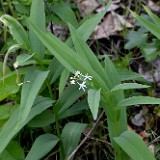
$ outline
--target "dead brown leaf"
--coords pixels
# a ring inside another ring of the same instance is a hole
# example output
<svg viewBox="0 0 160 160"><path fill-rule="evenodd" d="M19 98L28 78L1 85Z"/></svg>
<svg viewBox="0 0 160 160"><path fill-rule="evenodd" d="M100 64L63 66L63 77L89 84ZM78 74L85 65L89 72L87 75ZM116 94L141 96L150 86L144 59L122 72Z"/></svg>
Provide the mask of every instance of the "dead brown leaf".
<svg viewBox="0 0 160 160"><path fill-rule="evenodd" d="M112 35L117 35L118 30L119 31L122 31L124 28L124 26L128 28L132 28L134 26L131 23L126 20L125 20L124 16L119 15L112 11L112 12L105 17L103 22L98 26L96 28L94 33L93 34L93 38L95 39L99 39L108 37Z"/></svg>

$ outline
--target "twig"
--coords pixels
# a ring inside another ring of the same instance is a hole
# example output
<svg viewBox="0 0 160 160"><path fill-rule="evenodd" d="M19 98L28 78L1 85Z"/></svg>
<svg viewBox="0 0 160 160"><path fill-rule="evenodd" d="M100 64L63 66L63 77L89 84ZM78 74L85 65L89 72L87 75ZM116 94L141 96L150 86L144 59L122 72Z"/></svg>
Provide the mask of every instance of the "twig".
<svg viewBox="0 0 160 160"><path fill-rule="evenodd" d="M93 137L89 136L88 138L92 140L98 141L99 142L104 143L110 146L111 146L111 143L107 142L108 141L103 140ZM84 133L85 137L87 134Z"/></svg>
<svg viewBox="0 0 160 160"><path fill-rule="evenodd" d="M160 136L159 136L152 141L147 144L147 146L148 146L159 141L160 141Z"/></svg>
<svg viewBox="0 0 160 160"><path fill-rule="evenodd" d="M76 148L68 157L66 160L70 160L78 150L85 142L89 137L92 132L96 127L98 123L102 117L104 113L104 111L102 111L102 112L98 118L94 125L91 129L86 135L85 137L81 142Z"/></svg>

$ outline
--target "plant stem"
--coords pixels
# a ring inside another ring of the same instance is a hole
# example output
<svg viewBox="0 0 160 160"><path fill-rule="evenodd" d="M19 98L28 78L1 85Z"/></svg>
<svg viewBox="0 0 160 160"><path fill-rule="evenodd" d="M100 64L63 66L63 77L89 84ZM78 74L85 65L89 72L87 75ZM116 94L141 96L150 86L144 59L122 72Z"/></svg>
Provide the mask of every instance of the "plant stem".
<svg viewBox="0 0 160 160"><path fill-rule="evenodd" d="M15 13L12 5L10 0L7 0L7 1L10 11L14 18L16 18L17 17Z"/></svg>
<svg viewBox="0 0 160 160"><path fill-rule="evenodd" d="M61 135L59 123L58 112L58 108L56 106L52 106L54 107L54 112L56 127L57 135L60 140L60 145L62 157L63 160L65 156L65 154L63 144L61 139ZM54 99L54 97L51 86L47 78L46 82L49 92L51 100L52 99Z"/></svg>

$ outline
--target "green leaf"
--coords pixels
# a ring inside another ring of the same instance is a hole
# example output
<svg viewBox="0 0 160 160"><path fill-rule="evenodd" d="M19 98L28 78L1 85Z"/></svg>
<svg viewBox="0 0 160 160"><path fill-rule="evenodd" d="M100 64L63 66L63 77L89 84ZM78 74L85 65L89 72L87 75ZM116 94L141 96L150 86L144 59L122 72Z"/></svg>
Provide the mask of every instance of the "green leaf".
<svg viewBox="0 0 160 160"><path fill-rule="evenodd" d="M59 87L59 96L60 98L64 90L67 80L68 80L69 74L68 70L63 70L63 71L60 78Z"/></svg>
<svg viewBox="0 0 160 160"><path fill-rule="evenodd" d="M73 116L79 114L84 114L84 110L88 110L88 103L85 101L81 101L77 103L70 107L70 108L59 114L59 120L62 119Z"/></svg>
<svg viewBox="0 0 160 160"><path fill-rule="evenodd" d="M143 6L145 10L152 19L155 24L159 27L160 27L160 18L157 16L155 16L157 15L152 12L151 11L148 7L144 6Z"/></svg>
<svg viewBox="0 0 160 160"><path fill-rule="evenodd" d="M144 18L140 16L139 16L134 12L130 10L130 11L135 18L148 30L155 36L159 39L160 39L160 27L159 27L153 23L150 22Z"/></svg>
<svg viewBox="0 0 160 160"><path fill-rule="evenodd" d="M19 105L15 105L3 104L5 105L1 105L0 108L0 127L7 121L16 109Z"/></svg>
<svg viewBox="0 0 160 160"><path fill-rule="evenodd" d="M28 124L29 127L39 127L37 128L45 127L49 125L54 122L55 118L54 120L54 114L49 110L45 110L45 111L33 118Z"/></svg>
<svg viewBox="0 0 160 160"><path fill-rule="evenodd" d="M117 68L117 70L120 76L121 81L131 80L140 79L144 79L142 78L143 76L137 73L132 71L125 68Z"/></svg>
<svg viewBox="0 0 160 160"><path fill-rule="evenodd" d="M64 69L64 68L54 56L53 59L52 59L50 64L48 68L48 70L50 70L50 72L49 72L48 77L47 77L51 85L52 84L53 84L61 74Z"/></svg>
<svg viewBox="0 0 160 160"><path fill-rule="evenodd" d="M67 3L58 3L54 4L53 8L53 12L59 16L66 24L70 23L71 24L76 28L80 27L79 26L78 22L74 14L74 13L71 8Z"/></svg>
<svg viewBox="0 0 160 160"><path fill-rule="evenodd" d="M150 62L154 60L157 56L158 55L160 55L160 52L158 48L160 47L155 44L158 42L155 41L151 42L153 43L145 43L147 44L142 47L144 48L141 48L141 51L144 56L146 60L146 61ZM156 40L158 41L158 39Z"/></svg>
<svg viewBox="0 0 160 160"><path fill-rule="evenodd" d="M19 123L21 123L25 121L30 111L36 97L40 89L48 74L48 71L42 71L34 70L30 70L26 75L24 81L24 82L28 82L29 83L24 83L22 88L21 97L20 109L19 116Z"/></svg>
<svg viewBox="0 0 160 160"><path fill-rule="evenodd" d="M81 61L83 61L83 59L79 56L71 49L60 40L56 37L50 33L48 32L44 32L42 31L37 27L29 20L28 21L31 28L32 26L32 29L42 42L48 49L60 62L63 65L70 71L74 73L74 71L78 69L78 68L82 68L81 65ZM87 65L89 64L84 63L83 65L87 67L84 68L89 68L91 67ZM85 72L87 72L87 69L85 69Z"/></svg>
<svg viewBox="0 0 160 160"><path fill-rule="evenodd" d="M45 13L44 4L44 0L32 0L32 2L30 14L30 20L42 30L45 31ZM44 58L45 48L44 46L36 35L33 30L29 27L29 37L31 44L31 49L33 52L37 52L37 54L38 58L42 59Z"/></svg>
<svg viewBox="0 0 160 160"><path fill-rule="evenodd" d="M59 110L59 114L60 114L69 108L78 98L82 96L85 92L84 92L81 90L79 90L77 85L71 85L67 87L64 91L62 95L58 100L55 105L55 108Z"/></svg>
<svg viewBox="0 0 160 160"><path fill-rule="evenodd" d="M15 73L13 74L8 75L3 79L5 80L0 80L0 86L1 90L0 95L0 101L6 98L10 95L17 93L19 89L19 87L16 82L17 75Z"/></svg>
<svg viewBox="0 0 160 160"><path fill-rule="evenodd" d="M35 53L34 53L31 55L25 53L18 55L16 58L17 67L18 66L24 66L29 59L33 57Z"/></svg>
<svg viewBox="0 0 160 160"><path fill-rule="evenodd" d="M28 123L32 118L41 113L45 110L51 106L54 101L52 101L48 98L39 97L35 100L33 108L31 110L27 118L24 122L19 125L16 124L18 124L19 108L14 112L10 118L6 123L5 125L0 132L0 154L3 151L13 137Z"/></svg>
<svg viewBox="0 0 160 160"><path fill-rule="evenodd" d="M45 134L41 135L37 138L33 144L31 149L25 159L26 160L38 160L45 156L49 151L51 151L52 148L56 145L59 140L57 136L50 134Z"/></svg>
<svg viewBox="0 0 160 160"><path fill-rule="evenodd" d="M89 37L95 28L98 24L99 23L100 23L102 19L105 15L108 9L112 2L112 0L109 0L108 4L107 5L106 7L105 5L104 11L95 15L96 16L93 16L89 19L84 22L77 30L78 34L82 37L82 39L86 41Z"/></svg>
<svg viewBox="0 0 160 160"><path fill-rule="evenodd" d="M77 146L80 139L81 134L86 126L86 124L73 122L69 122L71 123L67 123L62 131L62 136L61 134L62 142L64 147L65 155L65 160L68 157Z"/></svg>
<svg viewBox="0 0 160 160"><path fill-rule="evenodd" d="M135 47L140 47L140 48L146 43L147 39L147 34L146 34L142 31L138 30L140 31L131 31L128 33L126 38L128 41L125 45L125 49L131 49Z"/></svg>
<svg viewBox="0 0 160 160"><path fill-rule="evenodd" d="M26 32L20 23L15 19L9 15L6 14L0 17L0 21L2 21L5 25L9 27L11 33L17 42L18 43L22 44L25 49L29 49L30 46L27 34Z"/></svg>
<svg viewBox="0 0 160 160"><path fill-rule="evenodd" d="M13 44L15 45L10 46L6 54L5 54L3 66L3 78L4 78L6 70L6 66L9 54L12 52L14 52L19 49L22 48L22 44Z"/></svg>
<svg viewBox="0 0 160 160"><path fill-rule="evenodd" d="M113 88L112 88L111 92L115 91L122 90L134 89L147 88L151 86L149 86L136 83L122 83L124 84L120 84L116 86Z"/></svg>
<svg viewBox="0 0 160 160"><path fill-rule="evenodd" d="M29 122L28 125L30 127L44 127L53 123L55 123L55 116L51 111L47 110L45 110L45 111L38 115ZM73 116L85 113L82 111L87 110L88 110L88 103L85 101L81 101L77 103L76 103L68 109L64 110L64 112L58 113L58 119L60 120Z"/></svg>
<svg viewBox="0 0 160 160"><path fill-rule="evenodd" d="M20 145L19 146L18 142L14 141L11 141L6 148L0 155L0 160L20 160L24 159L24 152Z"/></svg>
<svg viewBox="0 0 160 160"><path fill-rule="evenodd" d="M111 86L112 85L110 89L113 87L114 87L122 82L121 81L121 80L118 72L116 68L113 63L108 56L105 56L105 71L109 78L111 82Z"/></svg>
<svg viewBox="0 0 160 160"><path fill-rule="evenodd" d="M115 137L114 139L117 144L134 160L155 160L154 156L153 155L147 147L146 145L139 136L134 133L130 131L126 131L119 136L120 137Z"/></svg>
<svg viewBox="0 0 160 160"><path fill-rule="evenodd" d="M100 88L99 90L89 89L88 94L88 101L89 107L93 116L94 120L98 119L97 118L99 105L100 99Z"/></svg>
<svg viewBox="0 0 160 160"><path fill-rule="evenodd" d="M119 105L118 103L116 108L119 109L122 107L131 106L131 105L146 104L160 104L160 98L156 98L147 96L135 96L131 97L124 99L121 101L120 101Z"/></svg>

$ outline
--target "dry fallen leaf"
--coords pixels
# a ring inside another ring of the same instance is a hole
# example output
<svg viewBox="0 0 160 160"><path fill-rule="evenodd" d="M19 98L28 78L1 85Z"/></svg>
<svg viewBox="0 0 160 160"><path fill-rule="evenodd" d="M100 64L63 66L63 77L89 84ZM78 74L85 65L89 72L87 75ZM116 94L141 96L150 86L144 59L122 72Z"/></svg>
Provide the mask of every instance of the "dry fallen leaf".
<svg viewBox="0 0 160 160"><path fill-rule="evenodd" d="M96 9L99 5L97 1L95 0L78 0L77 3L79 9L81 14L83 17L89 13L90 13Z"/></svg>
<svg viewBox="0 0 160 160"><path fill-rule="evenodd" d="M145 121L144 117L143 116L143 112L142 109L139 113L134 116L132 120L132 124L136 125L137 126L143 126L143 125Z"/></svg>
<svg viewBox="0 0 160 160"><path fill-rule="evenodd" d="M106 38L107 37L112 35L116 35L117 33L117 31L122 31L124 27L122 26L128 27L126 28L131 28L134 26L126 20L125 19L124 17L118 14L117 14L113 11L105 17L103 22L99 25L96 28L93 34L93 38L96 39Z"/></svg>
<svg viewBox="0 0 160 160"><path fill-rule="evenodd" d="M150 151L152 151L150 152L154 154L152 155L155 155L155 150L154 152L155 148L154 150L154 145L150 145L148 146Z"/></svg>
<svg viewBox="0 0 160 160"><path fill-rule="evenodd" d="M148 4L147 4L149 8L153 11L158 12L160 12L160 3L159 2L156 2L156 3L151 0L148 0ZM157 4L159 3L159 5Z"/></svg>
<svg viewBox="0 0 160 160"><path fill-rule="evenodd" d="M156 83L160 82L160 59L158 56L154 61L149 64L150 63L146 64L148 63L140 63L138 71L140 74L144 76L144 80L145 79L149 82L156 82Z"/></svg>
<svg viewBox="0 0 160 160"><path fill-rule="evenodd" d="M99 1L93 0L77 0L77 2L76 2L78 7L80 11L81 16L83 17L88 14L94 11L98 12L98 13L103 11L104 9L104 7L99 3L97 2ZM120 0L116 0L114 1L113 1L111 5L109 7L107 11L108 12L113 11L120 7L120 5L118 4L116 4L120 2ZM105 0L104 2L107 6L108 1L109 0Z"/></svg>

